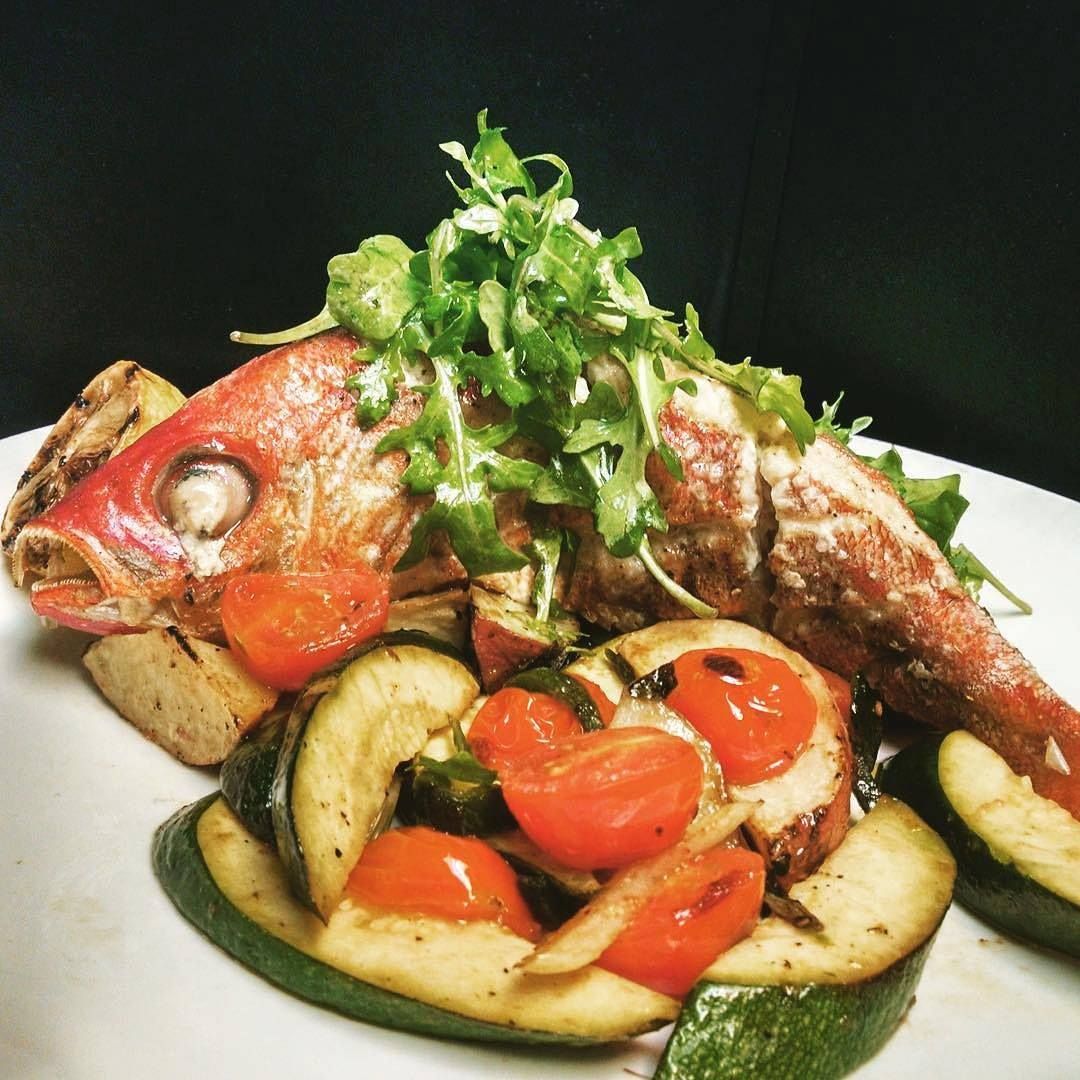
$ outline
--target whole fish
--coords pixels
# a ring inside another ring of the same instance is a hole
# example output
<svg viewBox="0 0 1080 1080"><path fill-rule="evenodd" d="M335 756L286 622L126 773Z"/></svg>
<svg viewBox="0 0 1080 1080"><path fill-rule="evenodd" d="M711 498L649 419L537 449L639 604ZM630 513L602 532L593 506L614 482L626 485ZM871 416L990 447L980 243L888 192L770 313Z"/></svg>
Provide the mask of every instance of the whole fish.
<svg viewBox="0 0 1080 1080"><path fill-rule="evenodd" d="M995 749L1040 792L1080 817L1080 714L1051 689L964 590L935 543L921 531L887 479L826 435L801 452L776 416L762 413L724 384L682 368L668 374L695 381L696 396L678 391L660 413L661 434L683 463L679 481L657 460L648 475L664 506L670 528L649 537L657 560L673 579L724 614L763 626L819 664L849 676L862 669L894 707L936 727L965 726ZM229 578L248 571L313 571L362 564L389 572L408 544L412 526L426 504L401 485L406 455L375 450L384 433L417 418L421 397L403 389L389 415L369 430L358 427L344 381L356 368L356 339L338 329L260 356L205 390L79 483L65 498L21 529L11 554L16 581L40 574L30 593L35 611L65 625L102 634L172 624L204 637L220 633L219 596ZM602 627L627 631L661 619L688 615L636 559L611 556L585 512L555 507L553 515L579 535L580 543L562 603ZM466 575L445 545L394 580L395 595L432 591ZM527 538L515 499L505 500L504 538L519 549ZM521 582L504 573L497 587L521 594Z"/></svg>

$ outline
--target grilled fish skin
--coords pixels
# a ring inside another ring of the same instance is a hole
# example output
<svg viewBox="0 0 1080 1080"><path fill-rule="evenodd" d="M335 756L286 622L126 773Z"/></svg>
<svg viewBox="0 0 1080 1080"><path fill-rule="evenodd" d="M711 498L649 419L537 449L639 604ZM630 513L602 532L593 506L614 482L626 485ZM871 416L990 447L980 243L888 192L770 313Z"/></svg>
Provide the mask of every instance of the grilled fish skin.
<svg viewBox="0 0 1080 1080"><path fill-rule="evenodd" d="M819 437L798 462L774 448L763 452L762 471L769 483L778 529L767 560L775 580L773 633L815 661L849 676L861 668L894 708L940 728L964 727L1000 752L1015 771L1029 776L1036 791L1056 801L1080 818L1080 713L1056 694L999 631L989 614L968 596L937 546L919 527L886 478L827 436ZM1051 743L1066 763L1064 772Z"/></svg>
<svg viewBox="0 0 1080 1080"><path fill-rule="evenodd" d="M698 395L677 394L661 414L662 432L683 460L685 480L677 484L655 460L649 474L673 525L667 534L652 532L650 540L664 569L679 583L731 616L763 627L808 658L849 678L861 670L894 709L941 730L963 726L997 750L1016 772L1029 776L1035 789L1080 817L1080 713L1050 688L1021 653L1004 638L990 616L965 591L937 545L921 530L887 478L826 434L801 453L776 418L757 414L728 388L696 376ZM692 617L658 587L637 559L614 560L583 516L573 519L583 536L566 604L601 625L625 632L663 619Z"/></svg>
<svg viewBox="0 0 1080 1080"><path fill-rule="evenodd" d="M375 453L385 431L416 419L422 406L418 394L403 390L387 419L365 431L355 423L354 401L343 382L356 368L356 339L340 329L259 356L197 394L168 419L83 479L64 499L21 529L12 552L12 569L18 584L26 577L31 544L50 544L65 552L69 577L34 582L31 595L34 610L63 624L100 634L170 624L202 638L220 635L219 597L228 578L249 571L318 571L364 565L388 572L403 552L422 506L399 483L407 461L403 452ZM249 491L240 518L220 537L203 537L170 521L163 493L175 471L208 463L225 466Z"/></svg>
<svg viewBox="0 0 1080 1080"><path fill-rule="evenodd" d="M920 529L885 477L825 435L800 454L777 416L759 413L729 387L674 366L668 377L693 378L697 396L678 391L660 414L661 432L683 461L685 479L676 482L655 460L648 475L668 514L669 531L649 536L659 562L674 579L729 616L766 628L816 662L847 675L864 669L894 707L936 727L963 725L988 742L1036 787L1080 818L1080 714L1050 689L960 585L938 548ZM31 596L35 611L97 634L171 623L205 638L219 630L217 599L228 577L250 570L321 570L363 563L388 572L400 556L424 504L401 486L404 454L374 452L383 432L416 419L419 396L404 389L387 419L366 432L356 425L344 380L355 368L356 340L340 329L258 357L191 399L183 408L82 481L66 498L22 529L12 554L17 580L26 571L26 544L50 543L63 547L86 572L68 580L36 582ZM624 631L670 617L692 617L659 588L637 558L614 559L593 530L589 515L559 507L553 512L582 539L563 605L602 626ZM175 465L201 453L231 458L252 479L251 501L243 517L206 552L180 535L160 505L163 479ZM395 593L429 591L461 578L463 570L450 552L436 548L427 562L401 575ZM516 507L509 505L502 524L515 547L528 539ZM501 584L509 592L527 587L528 571Z"/></svg>
<svg viewBox="0 0 1080 1080"><path fill-rule="evenodd" d="M650 545L659 563L673 579L726 617L742 619L764 629L768 624L771 583L764 559L773 523L766 487L760 476L758 441L761 436L761 417L752 405L725 386L678 365L669 364L666 377L694 382L697 392L693 397L681 391L659 412L660 432L682 461L684 478L677 482L655 454L650 458L646 476L664 507L669 526L667 533L650 532ZM689 612L658 585L638 558L620 559L612 555L592 527L591 514L564 512L564 523L578 534L581 542L565 604L598 625L625 633L661 620L687 617Z"/></svg>

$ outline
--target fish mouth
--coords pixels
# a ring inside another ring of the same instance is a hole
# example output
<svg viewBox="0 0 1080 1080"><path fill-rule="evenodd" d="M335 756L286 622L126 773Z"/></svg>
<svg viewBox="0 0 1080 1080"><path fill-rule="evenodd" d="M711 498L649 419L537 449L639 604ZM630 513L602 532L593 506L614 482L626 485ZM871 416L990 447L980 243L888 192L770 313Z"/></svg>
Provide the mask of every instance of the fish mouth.
<svg viewBox="0 0 1080 1080"><path fill-rule="evenodd" d="M12 572L16 585L22 586L29 580L31 605L37 614L60 625L98 635L138 631L169 624L174 620L162 602L144 596L124 595L110 586L113 575L107 565L80 539L48 527L30 523L19 532L12 553Z"/></svg>

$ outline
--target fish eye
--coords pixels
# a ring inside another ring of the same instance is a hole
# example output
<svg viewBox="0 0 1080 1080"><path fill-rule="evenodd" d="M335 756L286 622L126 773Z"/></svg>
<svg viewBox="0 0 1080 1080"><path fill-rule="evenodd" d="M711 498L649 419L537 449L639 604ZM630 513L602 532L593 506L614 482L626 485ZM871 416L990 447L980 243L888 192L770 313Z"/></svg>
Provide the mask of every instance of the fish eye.
<svg viewBox="0 0 1080 1080"><path fill-rule="evenodd" d="M235 458L208 453L196 456L188 456L172 464L164 475L157 492L158 508L164 519L178 534L211 539L221 538L247 516L255 495L255 483L248 470Z"/></svg>

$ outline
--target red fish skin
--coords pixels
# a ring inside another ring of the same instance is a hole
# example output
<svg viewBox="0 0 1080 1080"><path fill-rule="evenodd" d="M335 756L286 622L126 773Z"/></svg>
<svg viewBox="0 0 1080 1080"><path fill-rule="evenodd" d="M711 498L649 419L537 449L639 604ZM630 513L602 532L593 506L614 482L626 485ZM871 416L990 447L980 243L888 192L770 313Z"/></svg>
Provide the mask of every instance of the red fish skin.
<svg viewBox="0 0 1080 1080"><path fill-rule="evenodd" d="M402 451L376 455L375 446L385 432L415 419L421 408L420 396L404 390L385 420L365 431L356 424L353 399L343 384L355 368L356 339L340 329L260 355L189 399L178 411L80 482L65 498L26 527L15 548L40 529L71 546L95 571L103 597L128 597L169 607L168 620L193 633L211 637L219 635L218 597L228 578L247 571L315 571L365 565L389 572L404 549L421 504L409 496L399 481L408 458ZM163 476L176 461L204 449L240 460L255 482L256 493L248 514L227 536L220 553L221 572L199 577L177 535L157 507L156 490ZM63 611L64 588L40 582L31 596L36 610L77 626L79 611ZM98 633L125 627L101 622Z"/></svg>
<svg viewBox="0 0 1080 1080"><path fill-rule="evenodd" d="M1080 714L1047 685L1021 653L1002 636L990 615L968 596L935 543L920 530L886 478L825 435L812 445L794 470L774 474L771 495L779 527L768 560L776 582L774 633L813 660L848 676L862 669L894 708L938 728L964 727L996 750L1017 773L1030 776L1034 789L1080 818ZM1052 738L1068 765L1068 775L1048 763L1048 740Z"/></svg>

